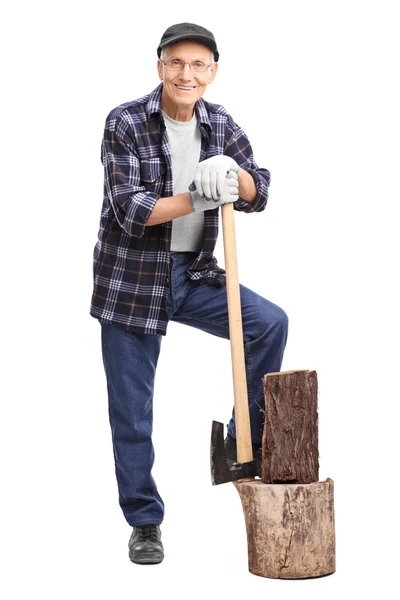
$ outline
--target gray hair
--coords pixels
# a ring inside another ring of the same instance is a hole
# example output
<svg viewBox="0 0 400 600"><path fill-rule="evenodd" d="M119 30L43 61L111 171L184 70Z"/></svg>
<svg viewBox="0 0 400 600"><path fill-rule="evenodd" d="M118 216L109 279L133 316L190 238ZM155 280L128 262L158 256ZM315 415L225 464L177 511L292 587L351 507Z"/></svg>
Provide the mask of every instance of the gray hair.
<svg viewBox="0 0 400 600"><path fill-rule="evenodd" d="M162 48L161 51L160 59L163 60L165 60L165 48ZM214 58L214 54L210 48L211 56L212 54L210 63L213 64L215 62Z"/></svg>

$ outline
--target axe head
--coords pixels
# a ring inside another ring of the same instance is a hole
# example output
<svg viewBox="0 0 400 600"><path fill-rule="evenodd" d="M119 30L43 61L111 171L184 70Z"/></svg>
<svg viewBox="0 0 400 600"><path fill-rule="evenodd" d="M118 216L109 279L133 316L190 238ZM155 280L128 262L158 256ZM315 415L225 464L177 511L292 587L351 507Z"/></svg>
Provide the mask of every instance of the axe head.
<svg viewBox="0 0 400 600"><path fill-rule="evenodd" d="M255 459L249 462L242 463L234 462L226 457L224 445L224 426L221 422L212 421L211 444L211 473L212 485L216 485L228 482L236 481L243 478L259 476L261 479L261 464L259 460Z"/></svg>

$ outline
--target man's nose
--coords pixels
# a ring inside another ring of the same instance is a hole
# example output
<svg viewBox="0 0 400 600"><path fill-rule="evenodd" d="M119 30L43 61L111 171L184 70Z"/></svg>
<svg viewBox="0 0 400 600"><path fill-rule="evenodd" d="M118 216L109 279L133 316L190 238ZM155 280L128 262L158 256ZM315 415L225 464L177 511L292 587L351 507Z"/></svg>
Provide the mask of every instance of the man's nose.
<svg viewBox="0 0 400 600"><path fill-rule="evenodd" d="M192 71L190 67L190 64L186 63L180 72L180 78L185 80L186 81L191 80L192 78Z"/></svg>

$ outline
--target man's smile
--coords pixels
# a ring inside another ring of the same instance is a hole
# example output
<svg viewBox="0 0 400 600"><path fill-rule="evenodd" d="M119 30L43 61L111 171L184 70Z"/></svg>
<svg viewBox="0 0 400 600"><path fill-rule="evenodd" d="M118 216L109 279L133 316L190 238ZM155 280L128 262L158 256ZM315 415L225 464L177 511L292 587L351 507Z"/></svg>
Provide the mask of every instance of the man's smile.
<svg viewBox="0 0 400 600"><path fill-rule="evenodd" d="M176 88L182 91L189 92L196 88L198 86L185 86L177 84L174 84Z"/></svg>

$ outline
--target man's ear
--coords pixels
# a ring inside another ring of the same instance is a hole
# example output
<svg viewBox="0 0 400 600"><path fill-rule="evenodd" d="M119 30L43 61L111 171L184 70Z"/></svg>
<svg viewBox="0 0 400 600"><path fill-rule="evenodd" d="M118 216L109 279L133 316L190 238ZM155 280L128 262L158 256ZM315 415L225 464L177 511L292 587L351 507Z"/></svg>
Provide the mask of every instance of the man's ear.
<svg viewBox="0 0 400 600"><path fill-rule="evenodd" d="M210 70L209 83L212 83L216 75L218 68L218 62L212 63Z"/></svg>
<svg viewBox="0 0 400 600"><path fill-rule="evenodd" d="M157 68L160 80L163 80L163 65L160 59L158 59L157 64Z"/></svg>

